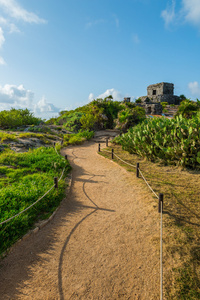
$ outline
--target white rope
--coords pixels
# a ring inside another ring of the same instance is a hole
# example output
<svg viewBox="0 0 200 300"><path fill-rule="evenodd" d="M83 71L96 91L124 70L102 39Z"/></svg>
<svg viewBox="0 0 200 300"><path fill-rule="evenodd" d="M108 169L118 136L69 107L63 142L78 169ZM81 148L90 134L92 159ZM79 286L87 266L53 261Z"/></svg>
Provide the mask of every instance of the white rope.
<svg viewBox="0 0 200 300"><path fill-rule="evenodd" d="M35 202L25 209L19 213L4 221L0 223L0 225L4 224L18 216L26 211L32 207L45 197L54 187L54 184L44 195ZM60 177L58 181L59 182L62 178L64 174L65 168L64 168Z"/></svg>
<svg viewBox="0 0 200 300"><path fill-rule="evenodd" d="M54 148L56 153L58 154L56 155L59 155L56 148L56 146L55 144L55 148Z"/></svg>
<svg viewBox="0 0 200 300"><path fill-rule="evenodd" d="M143 179L146 183L147 185L157 198L159 199L159 197L154 191L148 183L144 176L143 175L140 169L139 170L139 171ZM137 167L127 162L122 159L117 155L114 153L113 153L117 158L126 164L132 167L136 168ZM111 153L111 151L110 151L103 149L101 150Z"/></svg>
<svg viewBox="0 0 200 300"><path fill-rule="evenodd" d="M132 167L136 168L137 167L127 162L122 159L117 155L113 152L114 155L120 160L126 164ZM110 153L112 152L104 149L101 150L109 153Z"/></svg>
<svg viewBox="0 0 200 300"><path fill-rule="evenodd" d="M64 174L65 168L64 168L60 177L58 180L58 182L61 180Z"/></svg>
<svg viewBox="0 0 200 300"><path fill-rule="evenodd" d="M148 183L144 176L143 175L140 169L139 170L139 171L143 179L146 183L147 185L157 198L159 199L159 197L154 191Z"/></svg>
<svg viewBox="0 0 200 300"><path fill-rule="evenodd" d="M106 152L110 153L112 152L104 149L101 149L101 150Z"/></svg>
<svg viewBox="0 0 200 300"><path fill-rule="evenodd" d="M4 224L11 220L20 215L32 207L46 196L54 187L54 184L44 195L35 202L25 209L19 213L4 221L0 223L0 225Z"/></svg>
<svg viewBox="0 0 200 300"><path fill-rule="evenodd" d="M132 167L136 168L137 167L123 160L117 155L114 153L113 153L117 158L126 164Z"/></svg>
<svg viewBox="0 0 200 300"><path fill-rule="evenodd" d="M163 240L162 223L162 217L163 205L162 201L160 201L161 207L161 213L160 230L160 300L163 300L163 257L162 259L163 253Z"/></svg>

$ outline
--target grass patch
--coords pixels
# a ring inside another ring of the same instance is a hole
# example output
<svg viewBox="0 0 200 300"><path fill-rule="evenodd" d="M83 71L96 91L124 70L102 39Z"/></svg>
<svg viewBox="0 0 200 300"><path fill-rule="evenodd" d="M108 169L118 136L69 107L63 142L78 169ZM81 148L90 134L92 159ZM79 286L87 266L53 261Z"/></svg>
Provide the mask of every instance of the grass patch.
<svg viewBox="0 0 200 300"><path fill-rule="evenodd" d="M3 131L1 131L0 134L0 139L1 143L5 141L11 140L15 141L16 139L16 135L14 134L10 134Z"/></svg>
<svg viewBox="0 0 200 300"><path fill-rule="evenodd" d="M83 143L84 141L89 140L94 136L94 132L93 131L89 131L88 130L84 131L80 131L79 133L73 134L67 134L63 136L63 140L64 140L63 146L74 145L79 145Z"/></svg>
<svg viewBox="0 0 200 300"><path fill-rule="evenodd" d="M34 150L30 150L24 154L9 150L0 154L0 223L25 209L46 193L54 184L53 179L55 177L60 177L62 171L65 166L65 176L67 175L70 169L70 165L62 156L57 154L53 148L48 148L42 147ZM54 189L33 207L24 213L5 224L0 225L0 255L26 233L33 225L37 220L42 219L51 214L57 207L62 199L63 199L65 187L65 180L60 180L58 189Z"/></svg>
<svg viewBox="0 0 200 300"><path fill-rule="evenodd" d="M200 172L173 166L165 166L160 163L153 163L134 154L130 154L126 151L122 149L120 145L113 145L105 149L109 150L114 149L115 153L124 160L135 166L139 161L141 170L148 182L157 194L162 193L164 194L164 256L163 260L164 264L164 286L166 299L170 299L195 300L200 299L200 207L199 196L200 176ZM115 158L115 161L130 171L130 166L126 165L119 160ZM111 159L111 154L103 151L99 153L107 158ZM145 189L148 188L144 182ZM141 176L138 180L142 180ZM132 169L136 172L135 168Z"/></svg>

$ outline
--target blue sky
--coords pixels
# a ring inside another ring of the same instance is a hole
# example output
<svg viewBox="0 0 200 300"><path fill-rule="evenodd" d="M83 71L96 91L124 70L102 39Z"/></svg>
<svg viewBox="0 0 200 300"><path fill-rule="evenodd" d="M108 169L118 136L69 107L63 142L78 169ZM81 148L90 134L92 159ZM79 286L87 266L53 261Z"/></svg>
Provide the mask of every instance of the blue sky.
<svg viewBox="0 0 200 300"><path fill-rule="evenodd" d="M84 105L94 98L103 97L112 94L115 100L121 100L126 96L132 97L132 100L140 96L146 95L146 86L163 81L175 83L175 95L183 94L192 99L200 98L200 58L200 0L171 0L167 1L153 0L46 0L0 0L0 110L8 109L12 107L29 109L42 118L48 118L56 115L60 110L69 109Z"/></svg>

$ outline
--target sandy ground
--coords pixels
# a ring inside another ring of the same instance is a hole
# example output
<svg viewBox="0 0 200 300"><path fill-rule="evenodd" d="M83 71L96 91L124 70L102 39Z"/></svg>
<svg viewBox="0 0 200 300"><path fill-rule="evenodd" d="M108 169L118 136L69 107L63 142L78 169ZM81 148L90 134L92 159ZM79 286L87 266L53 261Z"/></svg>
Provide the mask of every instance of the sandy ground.
<svg viewBox="0 0 200 300"><path fill-rule="evenodd" d="M102 157L97 154L97 144L89 142L83 145L66 148L62 154L67 154L73 169L73 178L71 190L52 221L50 222L36 234L21 242L0 264L0 299L45 299L143 299L147 300L159 299L159 216L156 203L151 194L145 187L141 179L136 179L135 173L129 173L114 163Z"/></svg>

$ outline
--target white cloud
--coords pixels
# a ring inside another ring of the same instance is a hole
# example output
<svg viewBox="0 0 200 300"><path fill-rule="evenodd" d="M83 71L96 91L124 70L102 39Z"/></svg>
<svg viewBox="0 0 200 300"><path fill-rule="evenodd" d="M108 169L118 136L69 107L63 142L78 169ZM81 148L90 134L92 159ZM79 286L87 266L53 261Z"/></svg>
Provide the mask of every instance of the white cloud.
<svg viewBox="0 0 200 300"><path fill-rule="evenodd" d="M2 48L3 43L4 45L5 39L4 34L2 29L0 26L0 48Z"/></svg>
<svg viewBox="0 0 200 300"><path fill-rule="evenodd" d="M161 12L161 17L164 19L166 27L168 27L168 25L172 23L172 24L176 22L176 24L186 22L198 26L200 25L200 1L198 0L182 0L181 2L181 6L179 10L180 11L175 12L176 0L171 0L171 4L170 6L168 5L166 9Z"/></svg>
<svg viewBox="0 0 200 300"><path fill-rule="evenodd" d="M20 29L18 28L14 22L17 20L18 21L22 21L28 23L33 23L37 24L46 23L46 20L40 18L35 14L26 10L15 0L0 0L0 26L1 24L0 31L0 48L2 48L2 46L5 41L4 33L3 28L8 33L19 33ZM1 56L0 59L0 65L5 65L5 61Z"/></svg>
<svg viewBox="0 0 200 300"><path fill-rule="evenodd" d="M13 0L0 0L0 5L5 12L11 17L15 19L24 21L30 23L35 23L37 24L42 23L46 23L46 21L45 20L40 18L35 14L26 10L17 3L17 1Z"/></svg>
<svg viewBox="0 0 200 300"><path fill-rule="evenodd" d="M199 25L200 23L200 1L198 0L182 0L183 7L183 11L185 14L185 20L192 23L196 25Z"/></svg>
<svg viewBox="0 0 200 300"><path fill-rule="evenodd" d="M20 33L21 31L20 30L15 24L11 23L9 25L10 31L9 29L9 33Z"/></svg>
<svg viewBox="0 0 200 300"><path fill-rule="evenodd" d="M120 92L116 90L113 88L112 89L108 89L102 94L97 97L98 98L105 98L109 96L110 95L112 95L114 100L117 101L122 101L123 99L123 97Z"/></svg>
<svg viewBox="0 0 200 300"><path fill-rule="evenodd" d="M188 87L192 95L199 96L200 96L200 87L198 82L196 81L192 82L191 81L188 85Z"/></svg>
<svg viewBox="0 0 200 300"><path fill-rule="evenodd" d="M90 93L88 99L90 102L94 100L95 98L94 94L92 93Z"/></svg>
<svg viewBox="0 0 200 300"><path fill-rule="evenodd" d="M0 86L0 103L3 104L1 103L13 104L22 108L25 107L30 108L34 97L34 93L32 91L28 90L25 89L23 85L18 85L20 86L6 84L4 87Z"/></svg>
<svg viewBox="0 0 200 300"><path fill-rule="evenodd" d="M93 93L90 93L88 99L90 101L92 101L94 99L101 98L103 99L109 96L110 95L114 96L113 97L113 100L116 101L122 101L123 99L123 97L121 93L113 88L112 89L108 89L103 93L96 97L95 97Z"/></svg>
<svg viewBox="0 0 200 300"><path fill-rule="evenodd" d="M88 22L85 27L87 28L85 29L88 29L92 27L97 25L106 23L106 20L102 19L98 19L98 20Z"/></svg>
<svg viewBox="0 0 200 300"><path fill-rule="evenodd" d="M42 97L42 98L34 107L34 112L38 114L47 113L57 113L61 110L60 109L56 107L52 104L47 102L45 98L46 97Z"/></svg>
<svg viewBox="0 0 200 300"><path fill-rule="evenodd" d="M51 115L59 112L59 108L55 107L52 103L48 103L44 97L36 103L34 103L34 93L30 90L25 89L23 85L19 85L19 86L7 84L3 86L0 86L0 111L3 110L8 110L12 108L13 107L17 109L23 109L27 108L35 113L35 115L39 116L43 118L48 117L48 118L53 116Z"/></svg>
<svg viewBox="0 0 200 300"><path fill-rule="evenodd" d="M139 44L140 42L140 40L137 34L133 34L132 37L132 39L135 44Z"/></svg>
<svg viewBox="0 0 200 300"><path fill-rule="evenodd" d="M8 29L9 31L9 33L15 33L13 32L18 33L20 32L20 31L18 27L13 23L12 23L8 20L2 17L0 17L0 25L1 25Z"/></svg>
<svg viewBox="0 0 200 300"><path fill-rule="evenodd" d="M116 28L119 28L119 19L117 15L115 14L111 15L113 16Z"/></svg>
<svg viewBox="0 0 200 300"><path fill-rule="evenodd" d="M5 61L1 56L0 59L0 65L6 65Z"/></svg>
<svg viewBox="0 0 200 300"><path fill-rule="evenodd" d="M167 5L169 6L164 10L161 12L161 16L164 20L165 24L166 27L170 26L168 25L173 22L175 18L175 7L176 3L175 0L172 0L171 5Z"/></svg>
<svg viewBox="0 0 200 300"><path fill-rule="evenodd" d="M0 24L3 25L7 25L8 23L8 22L5 18L1 17L0 18Z"/></svg>

